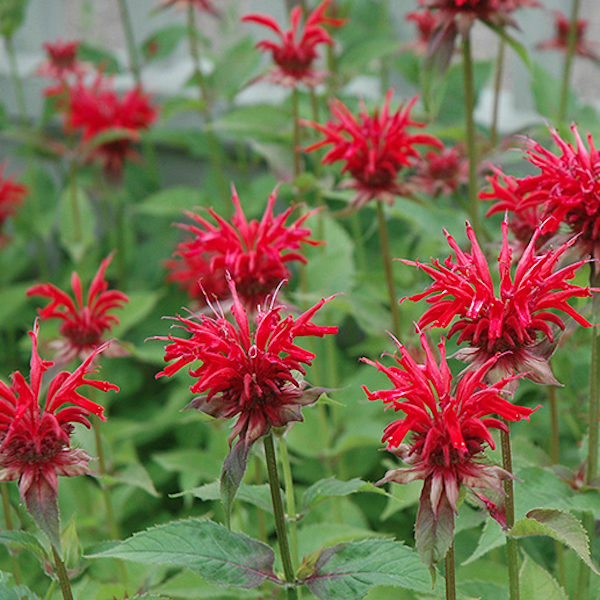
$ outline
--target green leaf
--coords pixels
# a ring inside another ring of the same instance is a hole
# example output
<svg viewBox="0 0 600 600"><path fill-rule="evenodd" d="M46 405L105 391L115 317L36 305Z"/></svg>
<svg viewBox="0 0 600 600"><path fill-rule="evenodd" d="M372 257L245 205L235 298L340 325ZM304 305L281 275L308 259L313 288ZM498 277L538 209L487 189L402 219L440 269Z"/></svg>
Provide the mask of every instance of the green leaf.
<svg viewBox="0 0 600 600"><path fill-rule="evenodd" d="M40 478L32 484L25 494L24 500L28 511L37 525L46 535L58 553L62 555L60 535L60 522L57 493L55 489L43 478Z"/></svg>
<svg viewBox="0 0 600 600"><path fill-rule="evenodd" d="M537 535L545 535L559 541L575 551L582 561L596 573L600 574L591 561L588 536L581 522L570 513L554 509L535 509L527 513L526 518L518 520L507 534L516 538Z"/></svg>
<svg viewBox="0 0 600 600"><path fill-rule="evenodd" d="M135 207L135 211L140 214L158 217L178 217L183 220L185 218L183 212L187 210L192 210L196 209L203 204L203 197L201 193L198 189L181 186L177 186L162 190L148 197L142 202Z"/></svg>
<svg viewBox="0 0 600 600"><path fill-rule="evenodd" d="M486 25L508 44L517 54L525 65L530 71L532 66L532 62L525 46L507 33L505 27L496 25L488 21L482 21Z"/></svg>
<svg viewBox="0 0 600 600"><path fill-rule="evenodd" d="M499 524L494 519L488 519L485 523L476 547L472 554L461 564L466 565L473 562L495 548L505 544L505 537Z"/></svg>
<svg viewBox="0 0 600 600"><path fill-rule="evenodd" d="M258 586L266 579L279 582L273 573L274 553L270 547L243 534L229 532L225 527L213 522L188 519L168 523L135 534L126 540L104 551L90 556L94 558L116 558L149 564L157 564L188 568L199 573L208 580L217 583L239 587L250 588Z"/></svg>
<svg viewBox="0 0 600 600"><path fill-rule="evenodd" d="M118 483L128 485L142 489L150 495L156 497L160 497L149 474L142 464L134 462L131 462L122 470L110 476L108 476L102 478L112 483Z"/></svg>
<svg viewBox="0 0 600 600"><path fill-rule="evenodd" d="M559 100L561 96L561 81L537 62L533 62L531 68L530 84L537 112L546 117L551 118L555 118L558 112L559 106ZM574 94L571 91L568 95L568 100L569 112L573 111L576 101Z"/></svg>
<svg viewBox="0 0 600 600"><path fill-rule="evenodd" d="M176 49L183 39L187 36L188 28L183 25L171 25L162 28L155 31L143 41L142 46L143 53L146 60L158 60L166 58Z"/></svg>
<svg viewBox="0 0 600 600"><path fill-rule="evenodd" d="M377 585L387 585L398 586L422 592L431 591L429 572L410 548L399 542L385 539L369 539L356 542L344 543L323 550L316 561L313 574L303 581L314 595L323 600L351 600L363 598L370 588Z"/></svg>
<svg viewBox="0 0 600 600"><path fill-rule="evenodd" d="M104 72L109 74L114 73L120 73L120 68L119 63L114 54L104 48L90 44L84 41L79 45L77 55L79 59L85 62L90 62L101 68Z"/></svg>
<svg viewBox="0 0 600 600"><path fill-rule="evenodd" d="M0 302L2 309L0 312L0 326L5 326L11 323L15 315L28 301L26 294L27 289L32 286L30 282L23 284L16 284L0 288Z"/></svg>
<svg viewBox="0 0 600 600"><path fill-rule="evenodd" d="M252 485L241 483L237 492L236 497L240 500L253 505L267 512L273 512L269 484ZM216 481L205 485L196 487L191 490L174 494L170 497L179 497L187 494L191 494L195 497L204 500L221 500L220 482Z"/></svg>
<svg viewBox="0 0 600 600"><path fill-rule="evenodd" d="M538 600L542 598L545 600L569 600L565 592L551 574L527 556L521 567L519 576L520 590L520 600Z"/></svg>
<svg viewBox="0 0 600 600"><path fill-rule="evenodd" d="M183 97L176 97L167 98L161 108L161 117L165 122L174 116L183 112L187 112L200 113L204 108L206 104L205 102L198 99Z"/></svg>
<svg viewBox="0 0 600 600"><path fill-rule="evenodd" d="M22 25L25 19L27 7L29 3L29 0L0 0L0 35L7 38L12 38L12 37Z"/></svg>
<svg viewBox="0 0 600 600"><path fill-rule="evenodd" d="M214 71L210 74L209 83L211 88L217 97L224 96L230 100L252 79L257 68L260 63L260 53L254 49L254 40L250 37L246 37L229 48L220 56L215 65Z"/></svg>
<svg viewBox="0 0 600 600"><path fill-rule="evenodd" d="M24 585L20 585L13 587L9 587L0 581L0 600L40 600L40 597Z"/></svg>
<svg viewBox="0 0 600 600"><path fill-rule="evenodd" d="M273 141L285 139L289 133L291 121L289 115L273 106L266 104L259 104L231 110L218 120L213 122L212 127L217 130L232 135L238 135L244 138L252 137L260 141Z"/></svg>
<svg viewBox="0 0 600 600"><path fill-rule="evenodd" d="M398 50L399 45L397 39L388 39L375 36L363 39L360 43L355 44L340 56L339 63L339 67L341 71L352 72L361 72L372 62L376 60L381 59L394 53Z"/></svg>
<svg viewBox="0 0 600 600"><path fill-rule="evenodd" d="M257 590L245 590L238 588L233 588L226 586L220 586L206 582L200 575L189 571L182 571L177 574L160 585L155 591L165 595L169 598L185 599L190 600L238 600L263 597L263 594Z"/></svg>
<svg viewBox="0 0 600 600"><path fill-rule="evenodd" d="M26 550L35 556L40 562L42 566L49 560L48 554L45 548L33 534L24 531L10 530L0 531L0 543L15 551Z"/></svg>
<svg viewBox="0 0 600 600"><path fill-rule="evenodd" d="M344 496L359 492L371 492L386 495L384 490L373 485L358 478L354 478L347 481L342 481L332 477L318 481L305 490L302 499L302 504L305 512L320 502L330 497L337 496Z"/></svg>
<svg viewBox="0 0 600 600"><path fill-rule="evenodd" d="M111 331L111 336L120 340L133 327L144 320L151 312L164 293L162 290L144 291L137 291L128 293L129 301L118 313L119 323Z"/></svg>
<svg viewBox="0 0 600 600"><path fill-rule="evenodd" d="M62 193L59 203L59 235L62 246L68 252L75 263L79 263L85 254L87 249L94 243L94 228L96 219L88 196L80 185L68 186Z"/></svg>

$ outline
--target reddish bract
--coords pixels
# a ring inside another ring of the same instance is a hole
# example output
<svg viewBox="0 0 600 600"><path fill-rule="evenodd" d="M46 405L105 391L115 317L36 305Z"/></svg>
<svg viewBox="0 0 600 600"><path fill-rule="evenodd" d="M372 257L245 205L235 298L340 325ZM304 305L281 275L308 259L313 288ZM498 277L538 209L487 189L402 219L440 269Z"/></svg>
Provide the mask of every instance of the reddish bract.
<svg viewBox="0 0 600 600"><path fill-rule="evenodd" d="M64 42L59 38L55 43L47 42L43 44L45 50L48 58L37 69L36 74L43 77L56 80L57 85L47 88L44 93L49 96L56 95L65 90L63 86L68 84L69 78L73 77L78 80L86 74L86 68L77 58L78 49L80 43L76 41Z"/></svg>
<svg viewBox="0 0 600 600"><path fill-rule="evenodd" d="M262 40L255 46L265 52L271 52L273 60L276 64L276 68L270 73L270 79L276 83L293 86L302 83L311 87L319 83L323 80L325 73L314 69L312 64L318 57L316 47L321 44L333 44L333 40L323 25L338 27L344 24L346 20L325 17L324 12L333 0L324 0L306 19L301 35L299 35L300 23L302 16L302 9L299 5L292 9L290 17L291 29L284 31L276 21L270 16L261 14L250 14L243 17L242 22L253 22L268 28L278 36L279 43L269 40Z"/></svg>
<svg viewBox="0 0 600 600"><path fill-rule="evenodd" d="M28 190L24 185L14 182L11 178L3 176L5 165L0 165L0 228L9 217L15 214L17 207L23 203L26 194ZM0 247L6 241L0 232Z"/></svg>
<svg viewBox="0 0 600 600"><path fill-rule="evenodd" d="M389 104L394 91L389 90L380 113L377 108L371 116L363 105L359 114L355 116L340 100L333 100L330 105L334 119L324 125L308 121L302 123L316 129L325 135L324 139L306 148L306 152L311 152L325 146L333 146L322 159L322 164L329 164L341 161L345 163L341 173L349 172L354 179L347 186L358 190L352 204L357 209L373 199L378 199L393 202L394 196L405 192L405 187L398 180L399 171L410 166L419 155L416 145L425 145L443 147L440 141L428 134L409 134L408 127L422 128L426 125L410 119L410 112L418 98L413 98L405 105L400 106L395 113L390 113Z"/></svg>
<svg viewBox="0 0 600 600"><path fill-rule="evenodd" d="M405 413L405 417L386 426L383 438L389 449L401 457L411 467L391 470L381 482L391 481L405 483L422 478L430 492L427 499L435 516L446 502L456 513L460 484L474 488L493 490L502 496L501 481L510 476L501 469L482 462L485 445L495 448L490 429L509 429L497 416L509 421L516 421L529 417L533 409L515 405L502 397L503 388L519 376L506 377L489 386L485 382L486 374L496 363L498 357L492 357L476 370L464 374L453 389L453 379L446 361L444 339L438 345L440 359L438 364L425 337L422 333L420 339L426 359L424 364L418 364L404 347L395 339L402 356L394 355L398 366L386 367L379 362L363 358L363 362L373 365L387 376L393 385L392 389L371 392L363 386L369 400L382 400L387 407ZM501 510L492 502L475 492L493 516L502 522ZM401 443L409 433L412 437L408 443Z"/></svg>
<svg viewBox="0 0 600 600"><path fill-rule="evenodd" d="M232 201L235 207L235 213L229 224L212 209L207 210L216 222L216 226L198 214L186 213L196 224L179 226L194 236L190 241L181 243L173 256L181 258L192 269L194 261L203 268L208 264L208 271L200 271L190 275L189 284L193 276L203 287L205 278L208 299L215 290L220 297L224 287L218 283L218 278L227 271L235 283L238 295L250 310L262 303L268 294L272 294L279 282L291 276L287 264L293 261L306 263L306 259L297 250L304 244L316 245L320 243L310 238L311 230L302 225L314 211L308 212L289 225L285 223L295 207L290 207L280 215L272 216L277 194L277 188L269 197L265 212L261 220L247 220L235 188L232 188Z"/></svg>
<svg viewBox="0 0 600 600"><path fill-rule="evenodd" d="M441 24L439 14L431 11L428 9L409 13L405 16L405 20L415 22L417 29L417 39L407 43L402 47L406 50L410 49L417 54L421 55L426 53L432 37L434 33Z"/></svg>
<svg viewBox="0 0 600 600"><path fill-rule="evenodd" d="M203 394L187 406L216 417L229 418L239 417L229 437L230 446L238 435L247 447L270 431L271 427L281 427L289 422L302 420L301 407L316 401L322 390L312 389L305 390L305 383L299 379L299 374L305 374L304 365L311 365L316 355L294 344L294 338L337 333L337 327L317 326L310 319L331 298L323 299L296 319L291 316L281 317L282 307L274 305L274 298L268 306L259 309L251 325L248 315L237 294L235 284L230 280L229 285L233 301L232 314L235 322L229 322L220 308L214 312L214 317L193 314L186 318L177 316L177 326L190 333L191 337L187 339L172 336L155 338L168 341L165 351L165 361L174 361L156 376L170 376L189 364L200 361L200 366L189 369L190 375L198 380L189 389L194 393Z"/></svg>
<svg viewBox="0 0 600 600"><path fill-rule="evenodd" d="M500 354L495 368L502 376L516 371L539 383L557 384L548 362L555 339L553 328L565 329L563 319L551 310L562 312L570 316L580 325L590 326L589 322L567 303L570 298L591 296L594 290L569 283L586 259L556 270L559 259L576 240L572 239L555 249L551 249L539 255L535 253L536 239L542 231L538 228L511 275L512 253L508 241L508 223L506 218L502 225L503 243L498 259L500 285L499 294L495 291L488 263L479 245L472 227L467 221L467 235L471 243L471 254L463 252L451 235L445 232L448 242L454 253L442 263L436 259L431 264L409 261L402 262L421 268L434 280L424 292L403 299L417 301L424 298L430 306L417 323L422 327L429 325L445 328L454 321L448 337L458 334L457 343L467 343L468 347L457 352L456 357L470 363L472 368L477 369L495 355Z"/></svg>
<svg viewBox="0 0 600 600"><path fill-rule="evenodd" d="M457 147L443 147L440 152L430 151L415 161L415 173L410 179L411 185L415 187L417 191L433 197L450 194L468 182L468 160Z"/></svg>
<svg viewBox="0 0 600 600"><path fill-rule="evenodd" d="M37 284L27 290L27 296L41 296L52 300L45 308L38 310L42 320L56 318L62 321L60 332L63 337L56 345L59 349L55 359L60 365L68 362L77 356L85 357L101 344L104 333L120 322L112 312L122 308L129 300L125 294L116 290L108 290L108 283L104 278L105 272L112 259L112 255L103 260L89 288L86 301L84 304L81 282L77 273L73 272L71 279L74 299L51 283Z"/></svg>

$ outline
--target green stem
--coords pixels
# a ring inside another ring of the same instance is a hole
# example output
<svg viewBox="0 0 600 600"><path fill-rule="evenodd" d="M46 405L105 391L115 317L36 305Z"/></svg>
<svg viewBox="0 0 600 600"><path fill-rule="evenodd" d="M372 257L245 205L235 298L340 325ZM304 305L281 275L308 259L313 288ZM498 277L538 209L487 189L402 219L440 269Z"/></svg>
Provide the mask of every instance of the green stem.
<svg viewBox="0 0 600 600"><path fill-rule="evenodd" d="M281 436L279 446L282 466L286 500L286 508L287 518L289 522L289 532L291 552L292 565L294 572L298 565L298 546L297 537L296 508L294 486L289 455L285 438Z"/></svg>
<svg viewBox="0 0 600 600"><path fill-rule="evenodd" d="M572 66L574 57L577 31L577 23L580 6L580 0L573 0L567 46L567 53L565 57L562 80L558 119L561 124L565 122L567 110L568 96L570 83Z"/></svg>
<svg viewBox="0 0 600 600"><path fill-rule="evenodd" d="M469 216L474 230L477 235L481 232L481 223L479 213L480 211L477 186L477 173L478 159L475 134L476 134L473 114L475 97L474 92L473 65L471 50L470 34L468 33L463 36L462 43L463 65L463 79L465 102L465 115L466 137L467 149L469 164L468 196L469 202Z"/></svg>
<svg viewBox="0 0 600 600"><path fill-rule="evenodd" d="M133 32L131 19L126 0L118 0L120 16L126 40L128 54L129 56L129 64L137 86L141 86L141 79L138 53Z"/></svg>
<svg viewBox="0 0 600 600"><path fill-rule="evenodd" d="M454 543L452 543L445 557L445 578L446 600L456 600L455 566L454 549Z"/></svg>
<svg viewBox="0 0 600 600"><path fill-rule="evenodd" d="M210 103L210 97L207 84L201 69L200 52L198 43L196 26L195 21L195 11L193 3L189 3L187 15L188 38L189 42L190 53L192 60L194 72L194 78L198 86L200 100L202 104L202 112L206 127L206 131L213 171L215 178L219 195L221 196L223 203L223 211L226 216L231 216L232 211L228 184L225 178L223 169L224 159L221 146L218 141L212 128L212 119Z"/></svg>
<svg viewBox="0 0 600 600"><path fill-rule="evenodd" d="M387 225L381 200L376 200L381 248L390 303L390 307L392 319L392 332L396 337L400 337L400 321L398 303L395 294L395 289L393 276L392 263Z"/></svg>
<svg viewBox="0 0 600 600"><path fill-rule="evenodd" d="M74 233L74 239L77 244L81 243L82 239L82 234L81 217L79 203L77 179L77 169L76 162L73 158L69 166L69 198L70 202Z"/></svg>
<svg viewBox="0 0 600 600"><path fill-rule="evenodd" d="M353 233L353 237L355 242L355 248L357 265L359 269L363 274L367 273L367 255L364 236L362 229L359 212L355 210L351 212L351 225Z"/></svg>
<svg viewBox="0 0 600 600"><path fill-rule="evenodd" d="M498 125L499 103L504 65L506 43L503 38L499 38L499 42L494 82L494 91L492 117L490 132L490 141L493 147L496 147L498 136Z"/></svg>
<svg viewBox="0 0 600 600"><path fill-rule="evenodd" d="M266 459L266 463L273 507L276 530L284 572L285 580L290 585L288 588L288 598L293 599L297 598L297 589L295 585L295 578L286 531L285 517L282 502L278 475L272 431L262 439L263 441Z"/></svg>
<svg viewBox="0 0 600 600"><path fill-rule="evenodd" d="M553 386L548 386L547 390L550 407L551 419L551 433L550 456L553 464L560 464L560 445L559 422L559 418L558 405L556 395L556 388Z"/></svg>
<svg viewBox="0 0 600 600"><path fill-rule="evenodd" d="M293 156L294 178L297 178L302 172L300 152L300 135L299 112L299 93L297 87L294 87L292 91L292 108L293 130Z"/></svg>
<svg viewBox="0 0 600 600"><path fill-rule="evenodd" d="M3 510L5 518L5 526L7 530L14 530L14 525L12 519L11 506L8 487L6 482L0 482L0 487L2 498ZM22 584L22 575L19 563L17 557L9 550L14 581L18 584Z"/></svg>
<svg viewBox="0 0 600 600"><path fill-rule="evenodd" d="M591 331L592 338L591 345L590 380L590 386L588 412L588 444L585 477L585 483L589 485L596 477L598 472L599 415L600 409L600 337L597 326L592 326ZM579 571L576 599L583 600L587 597L590 580L590 569L581 563ZM592 309L591 322L595 325L600 319L600 294L594 294L592 301ZM586 512L583 516L583 524L591 538L594 538L595 522L591 513ZM591 263L590 286L597 287L600 283L600 274L595 274L595 264Z"/></svg>
<svg viewBox="0 0 600 600"><path fill-rule="evenodd" d="M507 537L506 544L506 551L509 579L509 590L510 600L519 600L520 596L518 561L518 552L517 543L515 539ZM506 525L509 530L514 524L514 497L513 480L509 479L503 482L506 495L505 501L506 511ZM503 464L503 468L510 473L513 474L512 463L512 459L509 432L501 430L501 444Z"/></svg>
<svg viewBox="0 0 600 600"><path fill-rule="evenodd" d="M10 74L13 84L19 115L23 123L27 122L27 110L24 91L21 79L19 74L12 37L4 36L4 42L5 48L9 61Z"/></svg>
<svg viewBox="0 0 600 600"><path fill-rule="evenodd" d="M52 551L55 564L55 568L61 589L62 595L64 600L73 600L73 597L69 579L65 566L54 545L52 545Z"/></svg>
<svg viewBox="0 0 600 600"><path fill-rule="evenodd" d="M50 600L55 589L56 585L56 580L52 579L44 597L44 600Z"/></svg>

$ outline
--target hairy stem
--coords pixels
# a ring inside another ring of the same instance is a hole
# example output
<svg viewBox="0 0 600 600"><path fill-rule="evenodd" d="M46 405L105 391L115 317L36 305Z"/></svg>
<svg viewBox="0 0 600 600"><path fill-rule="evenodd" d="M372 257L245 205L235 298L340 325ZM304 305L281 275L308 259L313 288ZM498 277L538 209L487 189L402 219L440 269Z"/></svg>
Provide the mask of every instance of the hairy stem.
<svg viewBox="0 0 600 600"><path fill-rule="evenodd" d="M507 537L506 544L506 551L509 579L509 590L510 600L519 600L520 596L517 540ZM506 525L509 530L514 524L514 497L513 480L511 479L503 482L504 488L506 495L505 503L506 509ZM513 474L511 448L509 432L501 430L501 444L503 464L503 468L510 473Z"/></svg>
<svg viewBox="0 0 600 600"><path fill-rule="evenodd" d="M127 46L130 68L135 80L137 86L141 85L140 65L139 57L135 41L131 19L126 0L117 0L122 24Z"/></svg>
<svg viewBox="0 0 600 600"><path fill-rule="evenodd" d="M463 62L463 79L465 102L465 121L467 150L469 165L468 195L469 203L469 217L476 234L479 235L481 231L481 223L479 213L479 203L477 185L477 176L478 156L476 144L476 133L473 113L475 100L474 91L473 66L470 36L468 33L463 36L462 46Z"/></svg>
<svg viewBox="0 0 600 600"><path fill-rule="evenodd" d="M3 509L5 520L5 528L10 531L14 529L11 512L11 506L8 487L6 482L0 482L0 487L2 498ZM14 580L19 585L22 581L22 575L19 563L17 557L10 551L11 564Z"/></svg>
<svg viewBox="0 0 600 600"><path fill-rule="evenodd" d="M494 80L494 94L493 101L492 118L490 130L490 141L493 147L497 145L498 133L499 104L504 64L506 43L503 38L499 38L499 42Z"/></svg>
<svg viewBox="0 0 600 600"><path fill-rule="evenodd" d="M16 54L14 48L12 37L4 36L4 42L5 48L9 61L10 74L13 84L16 100L20 118L24 124L27 120L27 111L24 91L21 78L20 77L16 60Z"/></svg>
<svg viewBox="0 0 600 600"><path fill-rule="evenodd" d="M295 585L295 576L291 558L287 535L284 511L281 496L272 431L263 439L269 483L274 513L276 531L277 535L284 572L285 580L290 586L288 589L288 598L292 599L297 599L297 589Z"/></svg>
<svg viewBox="0 0 600 600"><path fill-rule="evenodd" d="M296 515L296 508L294 486L289 455L285 438L281 436L279 446L282 466L286 500L286 511L289 522L289 532L291 551L292 566L294 570L298 565L298 551Z"/></svg>
<svg viewBox="0 0 600 600"><path fill-rule="evenodd" d="M577 22L580 6L580 0L573 0L568 37L567 48L563 70L558 118L560 123L564 123L566 118L568 99L568 95L570 84L572 66L575 52L576 37L577 31Z"/></svg>
<svg viewBox="0 0 600 600"><path fill-rule="evenodd" d="M59 582L61 589L62 595L64 600L73 600L73 597L70 583L68 575L64 564L54 545L52 545L52 552L54 560L55 565L55 569Z"/></svg>
<svg viewBox="0 0 600 600"><path fill-rule="evenodd" d="M456 600L455 566L454 547L454 543L452 543L445 557L445 576L446 600Z"/></svg>
<svg viewBox="0 0 600 600"><path fill-rule="evenodd" d="M550 406L551 426L550 455L553 464L560 464L560 445L559 422L558 405L556 395L556 390L555 386L547 386L547 392Z"/></svg>
<svg viewBox="0 0 600 600"><path fill-rule="evenodd" d="M377 212L380 238L382 254L383 259L389 298L392 321L392 333L399 338L400 335L400 320L398 303L396 298L392 266L392 259L390 249L388 231L382 204L382 200L376 200Z"/></svg>

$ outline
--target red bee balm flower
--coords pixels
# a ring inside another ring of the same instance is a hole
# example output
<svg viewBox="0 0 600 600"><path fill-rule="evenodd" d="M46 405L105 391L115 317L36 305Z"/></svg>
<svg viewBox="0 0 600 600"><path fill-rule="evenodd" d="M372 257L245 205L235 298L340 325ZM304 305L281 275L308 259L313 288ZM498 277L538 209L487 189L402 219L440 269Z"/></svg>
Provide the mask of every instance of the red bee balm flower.
<svg viewBox="0 0 600 600"><path fill-rule="evenodd" d="M119 322L118 318L109 312L120 308L129 301L125 294L116 290L108 290L108 284L104 277L105 272L112 259L112 255L103 260L89 288L86 305L84 304L80 278L76 272L72 273L71 284L75 300L54 285L48 283L35 285L27 290L27 296L40 296L52 299L49 305L38 311L42 320L56 318L63 321L59 331L64 339L57 343L58 352L55 359L59 364L65 364L77 356L84 358L102 342L103 334Z"/></svg>
<svg viewBox="0 0 600 600"><path fill-rule="evenodd" d="M453 392L452 377L446 361L444 339L438 345L440 360L438 365L424 334L420 334L421 345L426 356L425 364L418 364L404 347L396 340L402 358L394 357L399 366L387 367L378 362L363 358L363 361L376 367L390 379L394 389L371 392L363 385L369 400L382 400L388 407L407 415L386 427L383 438L389 449L402 458L410 467L390 470L379 483L391 481L404 484L422 478L424 484L416 527L417 549L422 552L421 535L426 528L434 529L431 519L436 523L443 521L453 530L454 521L461 484L469 488L495 519L505 526L503 509L476 491L476 488L490 490L499 498L503 497L502 481L511 476L502 469L482 462L484 448L487 443L493 450L494 442L489 429L509 429L500 419L489 415L497 415L509 421L517 421L528 417L534 410L513 404L502 397L503 387L519 376L506 377L489 386L484 383L485 376L499 358L493 356L476 370L466 373L456 384ZM453 537L451 533L445 543L441 541L432 559L425 562L438 562L445 554ZM410 432L413 436L409 443L401 444Z"/></svg>
<svg viewBox="0 0 600 600"><path fill-rule="evenodd" d="M238 294L248 308L253 309L272 293L279 282L290 277L290 271L285 264L294 261L306 263L306 259L296 251L304 243L317 246L320 242L309 239L311 230L301 226L314 211L308 212L287 227L286 222L294 208L290 207L283 213L274 218L273 209L276 200L277 188L269 197L265 212L260 222L253 220L248 222L244 214L236 190L232 187L232 201L236 210L230 224L211 209L207 212L217 221L215 226L199 215L192 213L186 213L196 224L179 226L195 236L190 242L181 243L173 256L180 257L191 267L191 263L199 257L209 262L209 272L207 293L223 291L221 287L210 283L227 271L235 283ZM196 281L203 285L204 269L196 272Z"/></svg>
<svg viewBox="0 0 600 600"><path fill-rule="evenodd" d="M95 349L76 370L71 373L64 371L57 374L48 385L45 402L40 397L43 373L54 364L41 359L37 351L39 325L36 319L33 331L29 332L32 339L32 348L29 383L19 371L12 374L10 387L0 381L0 480L6 481L17 480L21 497L39 526L47 533L54 544L58 545L59 534L57 496L58 476L74 476L91 473L88 464L90 457L84 450L70 448L70 436L76 422L90 428L89 417L92 413L104 420L102 407L82 396L78 389L85 385L104 391L113 390L118 391L118 387L107 382L87 379L86 375L95 371L92 367L96 355L104 350L106 344Z"/></svg>
<svg viewBox="0 0 600 600"><path fill-rule="evenodd" d="M52 43L48 42L44 43L43 46L47 54L48 59L37 68L37 75L62 82L65 82L70 75L72 75L79 79L85 74L85 69L82 63L77 60L77 54L80 43L76 41L64 42L59 38L56 42Z"/></svg>
<svg viewBox="0 0 600 600"><path fill-rule="evenodd" d="M550 131L561 152L559 157L532 140L527 140L527 150L528 160L542 171L537 175L517 179L517 192L523 197L526 205L540 206L544 221L542 228L544 233L556 231L562 223L566 224L572 231L580 236L577 240L577 245L596 259L600 257L600 151L595 149L591 134L587 136L589 151L585 146L575 126L571 126L576 140L575 147L563 140L555 129ZM594 268L598 272L598 264Z"/></svg>
<svg viewBox="0 0 600 600"><path fill-rule="evenodd" d="M372 199L386 200L391 203L395 195L404 193L405 189L398 181L398 172L404 167L408 167L419 154L414 145L422 144L442 148L441 142L431 135L423 134L408 134L408 127L422 128L426 125L410 119L410 111L417 101L416 97L409 101L406 106L402 106L394 113L390 115L389 104L394 91L390 90L387 94L381 112L375 110L373 115L369 114L363 105L357 118L340 100L333 100L330 105L334 120L322 125L312 122L302 123L313 127L325 135L324 139L305 149L308 153L325 146L333 146L324 157L321 163L329 164L339 161L345 161L342 173L349 172L354 180L347 186L357 189L357 194L353 202L354 207L359 208Z"/></svg>
<svg viewBox="0 0 600 600"><path fill-rule="evenodd" d="M15 213L16 207L23 203L25 195L27 194L27 188L23 185L15 182L9 178L4 178L3 175L5 165L0 165L0 228L7 219ZM0 247L5 240L0 233Z"/></svg>
<svg viewBox="0 0 600 600"><path fill-rule="evenodd" d="M433 197L450 194L468 182L468 160L457 147L442 148L441 152L431 151L427 152L425 156L417 160L415 164L415 175L411 177L410 182L418 191Z"/></svg>
<svg viewBox="0 0 600 600"><path fill-rule="evenodd" d="M430 306L418 322L421 327L429 325L445 328L456 318L448 337L458 333L458 343L468 342L469 347L458 352L456 358L472 363L472 368L478 368L496 354L500 354L495 368L503 375L516 370L538 383L557 384L548 362L555 339L552 325L563 330L565 326L560 316L548 310L562 311L584 327L591 324L567 303L568 298L592 296L593 289L568 283L586 260L555 270L560 257L575 242L575 238L540 255L535 254L536 238L542 233L538 228L518 262L511 278L512 251L508 243L508 223L506 218L502 224L503 244L498 258L500 282L499 296L495 292L489 267L471 227L467 221L467 233L472 249L471 254L463 252L452 237L445 231L448 243L456 256L446 258L443 264L434 259L430 265L411 261L402 261L424 270L434 281L426 291L407 298L414 301L426 298Z"/></svg>
<svg viewBox="0 0 600 600"><path fill-rule="evenodd" d="M407 50L409 49L413 50L415 54L421 55L426 53L432 37L434 33L440 24L439 14L438 14L427 9L409 13L405 17L405 21L412 21L416 24L417 30L417 39L404 45L403 49Z"/></svg>
<svg viewBox="0 0 600 600"><path fill-rule="evenodd" d="M262 40L255 46L263 51L270 51L277 66L271 73L270 78L273 82L285 85L294 86L300 82L312 87L323 80L325 73L312 69L313 61L318 58L316 47L320 44L333 44L333 40L323 25L338 27L344 24L346 20L325 17L324 12L333 0L324 0L307 18L301 35L298 40L298 31L302 14L302 9L299 5L292 9L290 18L291 22L291 30L283 31L277 22L271 16L259 14L250 14L243 17L242 22L253 22L271 29L279 38L279 43L268 40Z"/></svg>
<svg viewBox="0 0 600 600"><path fill-rule="evenodd" d="M569 35L571 20L560 12L555 11L554 16L555 36L551 39L538 44L537 48L543 50L552 49L556 49L566 53L568 48ZM585 39L586 30L589 24L588 20L578 19L576 23L575 40L574 52L578 55L599 62L600 58L595 52L592 43Z"/></svg>
<svg viewBox="0 0 600 600"><path fill-rule="evenodd" d="M268 433L271 427L281 427L289 422L302 420L301 407L315 402L323 391L317 388L305 390L305 383L298 380L297 372L305 374L304 365L311 365L315 355L294 344L294 338L338 333L336 327L316 326L310 319L330 298L321 301L294 320L291 315L281 318L282 306L274 306L275 296L268 307L259 309L251 331L247 312L243 307L237 294L235 284L230 280L229 285L233 301L232 311L234 324L227 321L222 311L216 312L214 318L203 315L193 315L187 318L177 317L178 326L192 334L188 340L171 336L156 338L169 341L165 349L165 361L174 361L156 376L171 376L186 365L199 360L201 365L188 371L198 381L190 387L191 392L202 394L187 406L216 417L231 418L240 415L229 437L230 445L238 435L247 448L258 439Z"/></svg>
<svg viewBox="0 0 600 600"><path fill-rule="evenodd" d="M147 128L156 119L157 111L149 102L149 97L145 95L139 87L129 91L121 98L117 95L108 79L103 79L100 74L91 86L85 86L81 81L69 89L65 126L67 130L78 129L82 131L82 143L91 142L92 146L90 158L97 158L102 162L105 172L114 179L120 177L125 159L135 156L131 143L139 138L139 131ZM119 130L121 134L114 139L93 147L94 136L110 130Z"/></svg>

